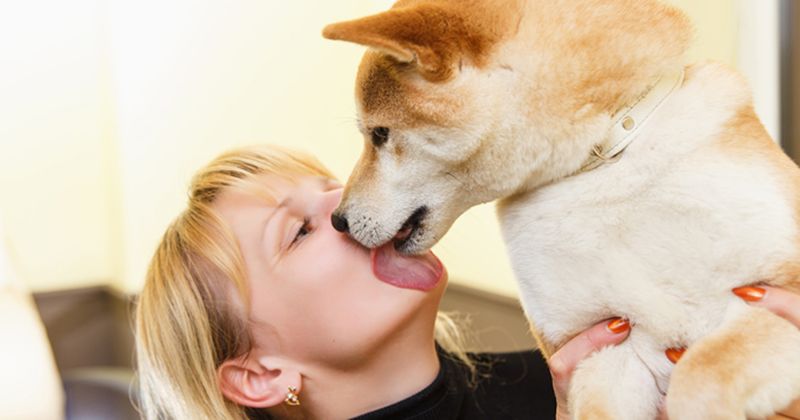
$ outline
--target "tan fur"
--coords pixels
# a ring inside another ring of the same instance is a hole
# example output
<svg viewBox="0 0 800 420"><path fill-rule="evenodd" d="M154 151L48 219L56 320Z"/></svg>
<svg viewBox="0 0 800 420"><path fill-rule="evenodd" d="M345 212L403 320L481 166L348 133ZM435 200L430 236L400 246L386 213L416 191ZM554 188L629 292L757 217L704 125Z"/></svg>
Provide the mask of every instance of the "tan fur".
<svg viewBox="0 0 800 420"><path fill-rule="evenodd" d="M752 105L748 105L739 110L736 116L730 120L717 137L717 146L732 159L757 160L774 169L777 178L781 179L784 184L788 194L795 197L798 221L800 225L800 175L797 171L797 166L770 137L763 125L756 115Z"/></svg>
<svg viewBox="0 0 800 420"><path fill-rule="evenodd" d="M800 174L795 163L785 155L777 144L772 140L761 122L756 115L752 105L748 105L740 110L734 118L730 120L719 134L715 146L723 151L730 159L752 161L770 168L774 171L776 182L780 183L786 191L786 195L794 198L794 211L796 224L800 226ZM795 292L800 292L800 236L797 237L797 246L798 254L796 259L784 262L772 270L768 278L763 279L764 283L782 287Z"/></svg>
<svg viewBox="0 0 800 420"><path fill-rule="evenodd" d="M576 414L574 418L578 418L588 420L619 420L610 413L607 402L603 400L603 396L598 394L598 395L589 396L586 402L580 406L581 412Z"/></svg>
<svg viewBox="0 0 800 420"><path fill-rule="evenodd" d="M800 263L796 261L790 261L779 266L769 280L770 284L784 288L787 290L800 294Z"/></svg>
<svg viewBox="0 0 800 420"><path fill-rule="evenodd" d="M559 127L558 131L544 134L553 138L574 136L570 129L601 114L617 110L646 89L652 78L674 64L688 46L692 31L687 17L677 10L652 1L622 0L610 3L603 0L539 0L531 1L509 0L416 0L399 2L388 12L327 26L322 34L329 39L350 41L374 48L365 54L358 71L356 93L365 131L376 126L408 128L430 125L454 127L484 109L467 109L464 104L474 93L448 84L464 61L480 68L498 68L513 73L519 71L507 58L527 54L542 62L542 72L530 76L532 85L530 91L508 92L528 104L529 118L542 127ZM616 24L609 16L624 14L629 17L624 24ZM471 165L462 165L454 175L472 172ZM581 25L586 20L598 21L598 25ZM429 49L429 54L417 54L418 49ZM436 59L434 64L425 61L431 55ZM371 182L352 177L353 182ZM580 71L588 66L594 69L590 72ZM521 26L522 16L529 21ZM481 153L491 153L484 147Z"/></svg>
<svg viewBox="0 0 800 420"><path fill-rule="evenodd" d="M504 1L496 7L479 0L441 0L437 1L405 0L396 3L390 12L347 22L330 25L324 29L323 34L326 38L354 42L383 50L402 62L416 61L423 75L430 81L442 81L449 78L460 60L467 60L479 67L486 64L492 47L508 34L508 28L513 28L513 19L518 18L518 0Z"/></svg>
<svg viewBox="0 0 800 420"><path fill-rule="evenodd" d="M429 124L444 124L448 121L443 116L458 108L459 102L451 98L437 98L433 95L428 95L408 82L408 78L413 78L415 71L414 66L398 64L391 57L370 50L364 57L361 64L356 87L356 97L365 114L371 115L370 127L385 126L411 128Z"/></svg>
<svg viewBox="0 0 800 420"><path fill-rule="evenodd" d="M800 383L795 379L774 374L786 363L800 363L800 335L794 325L761 308L747 308L746 315L731 320L720 330L688 349L673 372L668 393L668 411L673 418L689 420L725 420L770 415L771 411L760 411L748 410L745 404L750 396L771 386L795 391L800 389Z"/></svg>
<svg viewBox="0 0 800 420"><path fill-rule="evenodd" d="M545 51L544 58L552 62L552 70L540 75L544 92L539 92L529 101L533 108L544 102L561 114L576 116L587 103L593 104L593 112L614 112L641 92L654 74L660 73L665 61L673 61L682 55L688 46L692 31L687 17L678 10L653 1L626 0L612 2L595 0L572 3L561 1L559 7L542 7L530 6L532 10L541 10L533 27L534 34L548 34L528 39L532 51ZM626 17L623 23L619 17L622 12ZM593 69L589 72L581 71L589 66ZM567 7L576 9L566 13ZM585 25L588 20L594 24ZM540 31L536 28L548 28Z"/></svg>
<svg viewBox="0 0 800 420"><path fill-rule="evenodd" d="M377 156L374 148L365 147L351 175L351 178L367 178L371 176L371 174L375 172L376 160ZM366 184L359 188L370 188L369 184Z"/></svg>
<svg viewBox="0 0 800 420"><path fill-rule="evenodd" d="M599 190L619 188L620 202L632 197L624 187L598 184L595 190L583 190L592 174L577 175L612 124L611 116L635 102L658 78L684 68L683 57L692 36L691 24L681 11L655 0L401 0L388 12L327 27L323 35L372 47L362 59L355 84L362 132L367 140L364 152L348 182L338 212L351 218L351 236L368 247L389 242L414 208L433 203L420 233L403 252L419 253L432 247L466 208L499 198L498 211L504 224L523 229L551 216L556 209L567 224L574 209L555 203L564 195L544 193L563 181L571 186L557 191L577 201ZM685 138L677 145L661 137L671 124L662 114L659 128L651 132L661 143L637 140L621 161L636 150L643 163L616 166L617 173L602 179L642 188L679 212L708 208L723 212L712 204L746 205L750 215L763 203L783 222L781 198L765 193L753 200L731 185L737 195L717 197L717 203L706 204L684 188L705 176L696 167L719 169L722 176L739 176L749 169L759 180L775 186L793 203L794 226L770 225L781 248L765 246L777 256L752 259L763 266L742 268L741 278L727 280L733 285L762 282L800 291L800 236L788 248L780 234L800 225L800 172L771 140L756 117L744 81L713 65L686 66L684 83L677 90L685 90L682 105L706 107L673 122ZM751 386L743 391L721 389L736 371L713 361L717 356L731 363L745 363L740 347L775 359L770 372L780 372L780 363L793 358L785 349L798 350L796 337L774 315L743 310L731 314L719 329L722 313L693 323L691 315L708 303L705 296L684 297L679 294L698 288L673 279L659 279L664 283L690 289L662 291L670 302L665 317L683 327L644 325L635 327L627 347L601 352L582 363L570 394L580 418L647 418L653 415L671 367L661 358L642 359L676 345L694 344L684 359L690 360L670 401L680 415L696 404L708 416L765 410L743 405L779 401L787 395L748 400L762 383L753 370L744 369L738 383ZM554 309L536 297L563 298L541 289L548 270L528 267L524 262L514 267L523 285L529 286L526 311L536 310L530 302L540 303L545 319L532 318L531 331L546 357L591 323L612 315L632 302L589 294L578 301L587 307L585 319L561 312L582 313L565 298L563 307ZM614 218L637 217L638 208L612 213L615 203L599 202L609 219L587 224L581 232L604 229L619 235L596 235L625 249L624 239L640 240ZM655 176L649 185L638 184L659 161L656 148L674 152L677 175L659 189L651 187L664 178ZM725 224L726 219L704 213L695 231L746 236ZM729 291L708 288L715 308L737 308ZM391 128L391 138L382 146L371 145L369 132L376 127ZM624 389L648 389L640 396L615 394L616 377L624 369ZM763 323L758 344L744 344L743 328L756 328L752 323ZM556 242L567 263L583 264L572 256L594 258ZM533 248L522 234L516 244L506 231L513 262L515 248ZM714 374L709 390L700 390L706 365ZM559 225L542 223L554 235L575 233ZM579 285L592 292L593 271ZM706 330L689 332L696 323L709 324ZM713 185L725 192L724 177ZM746 248L730 245L731 255ZM561 324L548 325L558 314ZM683 158L696 159L694 169ZM565 286L558 282L550 285L552 290ZM621 288L621 283L610 283L610 289ZM778 345L782 350L769 351L770 345ZM581 213L586 221L595 213ZM727 216L749 213L731 211Z"/></svg>

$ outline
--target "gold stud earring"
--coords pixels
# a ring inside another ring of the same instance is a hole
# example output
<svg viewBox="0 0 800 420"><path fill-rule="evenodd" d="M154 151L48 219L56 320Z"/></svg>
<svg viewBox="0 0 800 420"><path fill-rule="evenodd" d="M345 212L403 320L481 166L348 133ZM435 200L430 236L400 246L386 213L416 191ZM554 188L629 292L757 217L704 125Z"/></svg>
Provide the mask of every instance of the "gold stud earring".
<svg viewBox="0 0 800 420"><path fill-rule="evenodd" d="M299 406L300 402L297 387L289 386L284 402L290 406Z"/></svg>

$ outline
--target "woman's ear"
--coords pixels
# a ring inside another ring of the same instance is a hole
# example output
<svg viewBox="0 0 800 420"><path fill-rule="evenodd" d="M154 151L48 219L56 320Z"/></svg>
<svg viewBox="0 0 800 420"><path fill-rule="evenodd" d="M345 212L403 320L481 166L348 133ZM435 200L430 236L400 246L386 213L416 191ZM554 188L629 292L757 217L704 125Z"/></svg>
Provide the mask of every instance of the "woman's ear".
<svg viewBox="0 0 800 420"><path fill-rule="evenodd" d="M257 408L266 408L276 406L284 402L290 387L296 388L298 394L301 387L302 378L299 372L285 364L279 359L264 357L257 360L245 356L223 362L217 370L218 379L220 390L226 398L242 406Z"/></svg>

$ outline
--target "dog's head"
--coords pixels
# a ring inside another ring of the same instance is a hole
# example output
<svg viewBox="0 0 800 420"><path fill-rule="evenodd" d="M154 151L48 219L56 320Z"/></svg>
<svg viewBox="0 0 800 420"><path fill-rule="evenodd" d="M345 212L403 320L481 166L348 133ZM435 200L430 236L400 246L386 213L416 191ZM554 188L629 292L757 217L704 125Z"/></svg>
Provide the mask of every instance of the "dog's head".
<svg viewBox="0 0 800 420"><path fill-rule="evenodd" d="M474 205L526 190L577 171L609 124L609 115L634 97L685 51L689 36L688 23L682 14L653 0L401 0L385 13L327 26L323 33L326 38L350 41L370 47L359 66L356 87L359 127L365 139L364 151L349 180L341 204L332 217L334 226L370 248L393 240L399 252L420 253L434 245L465 210Z"/></svg>

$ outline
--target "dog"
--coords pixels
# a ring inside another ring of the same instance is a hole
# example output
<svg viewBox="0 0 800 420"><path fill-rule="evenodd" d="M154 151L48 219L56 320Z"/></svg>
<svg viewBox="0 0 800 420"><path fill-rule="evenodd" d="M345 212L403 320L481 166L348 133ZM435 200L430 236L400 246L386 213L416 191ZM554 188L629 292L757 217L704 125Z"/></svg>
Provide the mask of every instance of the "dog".
<svg viewBox="0 0 800 420"><path fill-rule="evenodd" d="M668 414L675 419L730 419L768 416L800 396L800 330L776 315L741 302L730 289L760 282L800 292L800 171L770 138L754 112L751 95L742 77L718 63L686 64L684 57L692 36L692 25L682 11L655 0L400 0L387 12L326 26L323 36L368 46L357 73L356 92L360 130L367 141L331 222L368 248L393 242L398 252L420 254L434 245L467 208L495 200L523 306L542 353L548 358L564 343L599 320L620 314L636 325L625 343L601 350L582 362L573 377L569 394L570 412L578 419L653 419L666 393ZM666 358L665 349L688 348L676 366Z"/></svg>

